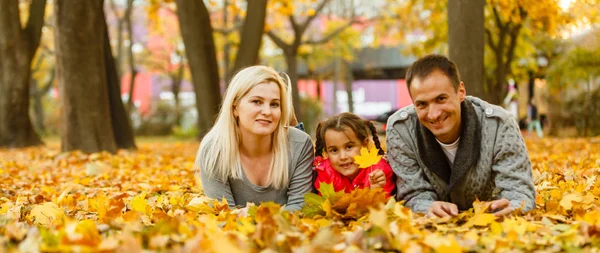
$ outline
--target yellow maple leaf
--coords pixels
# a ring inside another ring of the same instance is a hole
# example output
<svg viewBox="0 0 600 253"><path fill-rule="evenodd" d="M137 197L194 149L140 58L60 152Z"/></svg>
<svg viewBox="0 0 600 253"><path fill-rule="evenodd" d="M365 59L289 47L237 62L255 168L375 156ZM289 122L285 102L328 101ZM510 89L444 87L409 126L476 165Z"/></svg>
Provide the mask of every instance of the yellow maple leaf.
<svg viewBox="0 0 600 253"><path fill-rule="evenodd" d="M500 235L502 232L502 227L499 222L493 221L490 226L490 228L491 234L496 235Z"/></svg>
<svg viewBox="0 0 600 253"><path fill-rule="evenodd" d="M63 210L58 207L55 203L49 202L42 203L44 204L35 205L31 211L29 216L32 221L37 224L44 226L49 226L52 222L57 221L61 221L65 216Z"/></svg>
<svg viewBox="0 0 600 253"><path fill-rule="evenodd" d="M473 203L473 209L475 214L485 213L489 208L491 206L491 202L485 202L479 201L479 200L477 197L476 199Z"/></svg>
<svg viewBox="0 0 600 253"><path fill-rule="evenodd" d="M241 233L247 235L249 235L255 232L256 231L256 227L253 223L251 218L249 217L244 217L246 218L242 218L238 219L237 224L237 230Z"/></svg>
<svg viewBox="0 0 600 253"><path fill-rule="evenodd" d="M382 156L378 154L379 150L377 148L373 147L369 149L362 147L360 151L360 155L354 157L355 163L358 164L359 168L367 168L378 163L380 160Z"/></svg>
<svg viewBox="0 0 600 253"><path fill-rule="evenodd" d="M96 210L97 214L98 214L98 218L102 220L105 217L109 210L110 206L108 203L108 200L106 196L102 193L100 193L100 194L94 197L90 197L88 200L88 208L91 210Z"/></svg>
<svg viewBox="0 0 600 253"><path fill-rule="evenodd" d="M566 210L571 210L571 209L573 205L572 201L579 202L580 202L582 198L581 197L579 194L572 193L563 196L560 202L560 206L564 208Z"/></svg>
<svg viewBox="0 0 600 253"><path fill-rule="evenodd" d="M476 214L468 220L468 222L463 225L464 227L481 226L487 226L491 223L495 221L497 217L493 214L489 213L479 213L477 214Z"/></svg>
<svg viewBox="0 0 600 253"><path fill-rule="evenodd" d="M84 220L68 224L65 230L69 241L74 244L93 246L97 246L102 240L97 228L95 222L91 220Z"/></svg>
<svg viewBox="0 0 600 253"><path fill-rule="evenodd" d="M449 239L449 241L447 241L436 248L435 247L436 252L455 253L459 253L463 252L462 248L461 247L456 241L455 239Z"/></svg>
<svg viewBox="0 0 600 253"><path fill-rule="evenodd" d="M196 197L191 200L185 207L186 209L194 212L203 213L214 213L214 208L213 208L209 206L209 202L212 200L205 196L199 196L201 197Z"/></svg>
<svg viewBox="0 0 600 253"><path fill-rule="evenodd" d="M147 203L145 199L146 193L141 193L133 198L131 205L132 210L140 212L146 214L147 212Z"/></svg>
<svg viewBox="0 0 600 253"><path fill-rule="evenodd" d="M13 203L9 202L7 202L0 205L0 215L5 214L7 213L9 209L13 206Z"/></svg>
<svg viewBox="0 0 600 253"><path fill-rule="evenodd" d="M333 215L332 212L332 208L331 204L328 199L322 204L322 207L326 214L326 217L331 217Z"/></svg>

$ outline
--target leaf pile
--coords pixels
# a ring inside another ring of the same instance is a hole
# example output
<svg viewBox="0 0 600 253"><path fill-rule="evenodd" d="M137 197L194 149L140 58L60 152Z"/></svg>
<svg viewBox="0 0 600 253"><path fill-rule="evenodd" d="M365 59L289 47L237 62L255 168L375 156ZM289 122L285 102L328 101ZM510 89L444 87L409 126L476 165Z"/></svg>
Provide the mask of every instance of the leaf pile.
<svg viewBox="0 0 600 253"><path fill-rule="evenodd" d="M380 191L360 190L344 195L326 187L321 190L321 195L310 194L305 197L307 204L301 212L290 213L273 203L251 206L247 210L231 210L225 201L207 199L196 184L193 163L197 144L143 144L138 152L122 151L115 155L105 153L85 154L79 152L61 153L54 147L13 150L0 150L0 252L51 252L74 251L137 252L141 251L204 252L256 252L264 250L310 252L358 252L375 250L413 252L514 251L542 251L555 252L576 250L595 251L600 245L600 182L596 179L600 174L600 139L546 139L542 140L527 140L537 192L537 209L531 212L499 219L490 214L486 202L475 202L474 208L451 219L430 219L413 212L393 200L386 201Z"/></svg>

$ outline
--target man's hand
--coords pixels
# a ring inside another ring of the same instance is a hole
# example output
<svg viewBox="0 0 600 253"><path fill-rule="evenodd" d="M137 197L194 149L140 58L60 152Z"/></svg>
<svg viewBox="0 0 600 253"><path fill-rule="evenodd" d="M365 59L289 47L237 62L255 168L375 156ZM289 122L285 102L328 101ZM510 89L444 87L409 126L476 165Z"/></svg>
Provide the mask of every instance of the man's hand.
<svg viewBox="0 0 600 253"><path fill-rule="evenodd" d="M386 182L386 177L382 170L376 169L378 170L375 170L369 174L369 179L370 187L371 189L378 188L382 188L385 186Z"/></svg>
<svg viewBox="0 0 600 253"><path fill-rule="evenodd" d="M509 214L513 212L515 208L512 208L508 199L502 198L502 199L491 201L490 210L492 210L494 215L497 217L501 217Z"/></svg>
<svg viewBox="0 0 600 253"><path fill-rule="evenodd" d="M435 201L430 207L427 214L428 217L440 217L440 218L452 216L453 217L458 215L458 210L457 205L456 205L452 203L440 201Z"/></svg>

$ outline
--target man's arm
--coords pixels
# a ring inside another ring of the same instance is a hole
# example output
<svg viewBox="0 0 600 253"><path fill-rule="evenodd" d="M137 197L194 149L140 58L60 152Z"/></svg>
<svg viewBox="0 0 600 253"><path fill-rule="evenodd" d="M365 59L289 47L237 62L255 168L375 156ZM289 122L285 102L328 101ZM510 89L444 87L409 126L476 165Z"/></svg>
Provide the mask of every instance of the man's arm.
<svg viewBox="0 0 600 253"><path fill-rule="evenodd" d="M500 127L496 135L496 143L494 149L494 155L492 169L495 174L495 179L496 188L501 192L495 199L500 199L504 198L509 200L511 208L520 208L524 203L523 211L528 211L535 208L535 198L536 194L532 177L532 168L525 143L515 120L511 118L505 121Z"/></svg>
<svg viewBox="0 0 600 253"><path fill-rule="evenodd" d="M409 134L406 126L400 126L400 131L394 126L390 126L387 131L386 144L387 142L388 160L390 165L397 176L397 194L396 199L405 201L404 205L410 208L415 212L427 213L429 208L438 197L434 189L428 181L424 172L417 160L416 156L418 151L410 149L408 142L408 136L404 137L399 133L402 131L407 135Z"/></svg>

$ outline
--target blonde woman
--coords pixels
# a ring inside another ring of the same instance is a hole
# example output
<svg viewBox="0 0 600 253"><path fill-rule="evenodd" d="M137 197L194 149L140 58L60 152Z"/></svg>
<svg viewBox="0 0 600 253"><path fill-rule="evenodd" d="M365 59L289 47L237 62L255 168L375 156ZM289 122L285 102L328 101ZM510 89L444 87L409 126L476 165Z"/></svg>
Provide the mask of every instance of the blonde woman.
<svg viewBox="0 0 600 253"><path fill-rule="evenodd" d="M301 130L286 126L293 116L293 109L291 97L291 89L287 84L290 80L284 80L274 69L264 66L252 66L242 70L233 77L226 92L221 109L215 124L202 141L196 159L196 165L200 172L201 183L206 196L219 199L225 198L231 207L243 207L248 203L274 202L286 206L287 210L295 211L301 208L304 202L303 195L312 190L312 161L314 157L313 145L309 136Z"/></svg>

